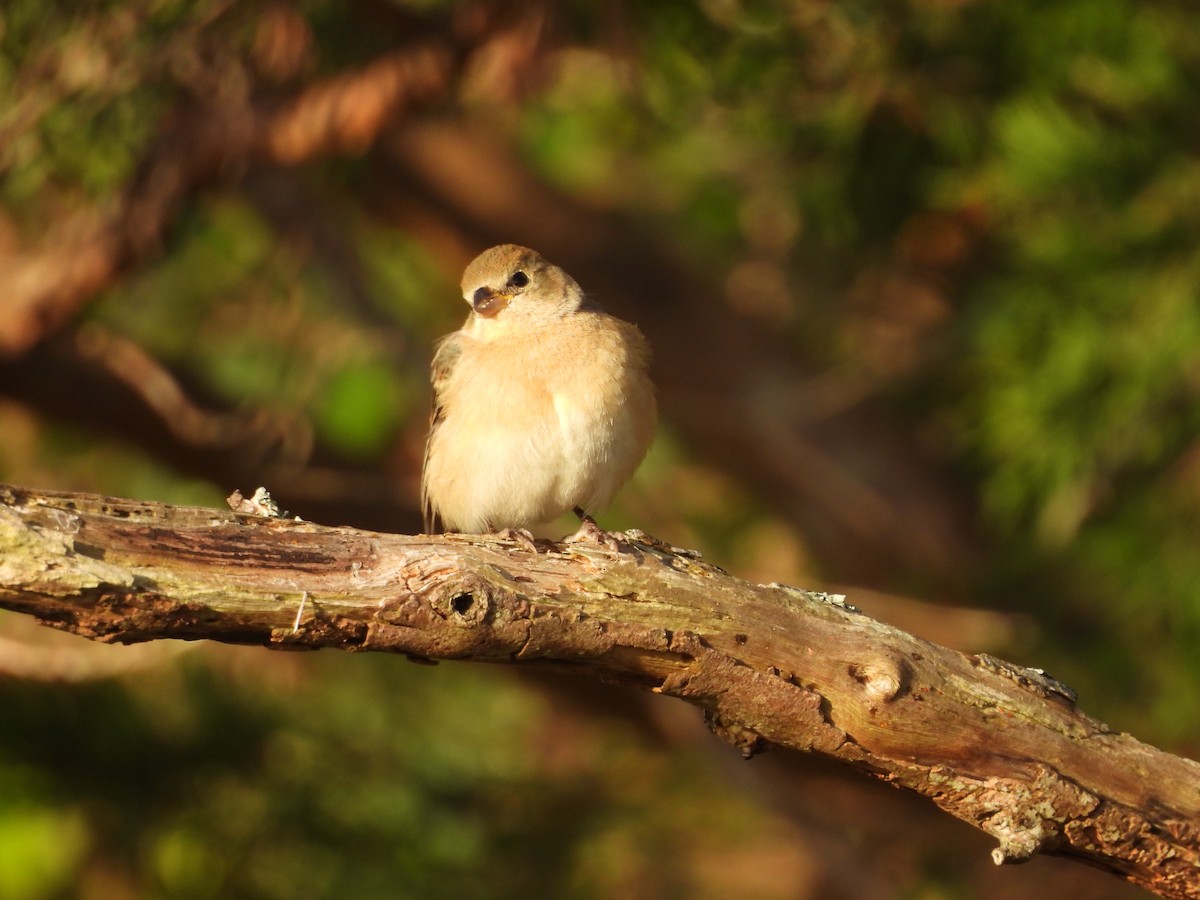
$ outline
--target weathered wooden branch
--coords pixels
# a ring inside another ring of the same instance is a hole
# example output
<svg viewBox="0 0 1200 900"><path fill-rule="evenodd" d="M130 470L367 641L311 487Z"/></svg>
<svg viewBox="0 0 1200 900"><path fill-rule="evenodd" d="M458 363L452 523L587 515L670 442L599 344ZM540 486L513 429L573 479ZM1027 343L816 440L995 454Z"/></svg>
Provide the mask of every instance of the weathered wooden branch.
<svg viewBox="0 0 1200 900"><path fill-rule="evenodd" d="M647 537L633 537L618 550L592 545L547 545L536 555L498 537L389 535L230 512L0 486L0 607L33 615L44 623L97 640L128 643L165 638L204 639L281 648L318 647L399 652L420 659L460 659L551 667L622 682L683 699L703 709L715 730L750 754L767 742L825 756L919 793L997 838L996 863L1020 862L1039 852L1087 861L1169 898L1200 898L1200 765L1115 733L1076 709L1068 689L1040 673L981 655L964 655L906 634L827 596L778 585L754 585Z"/></svg>

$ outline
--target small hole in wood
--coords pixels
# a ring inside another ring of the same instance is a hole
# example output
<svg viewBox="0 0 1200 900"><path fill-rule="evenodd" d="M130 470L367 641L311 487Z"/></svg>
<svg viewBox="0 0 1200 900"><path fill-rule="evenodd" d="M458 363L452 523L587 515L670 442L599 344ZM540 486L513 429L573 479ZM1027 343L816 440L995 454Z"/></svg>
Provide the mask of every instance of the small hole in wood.
<svg viewBox="0 0 1200 900"><path fill-rule="evenodd" d="M454 596L451 600L451 607L456 614L461 615L465 615L473 606L475 601L473 595L469 593L462 593Z"/></svg>

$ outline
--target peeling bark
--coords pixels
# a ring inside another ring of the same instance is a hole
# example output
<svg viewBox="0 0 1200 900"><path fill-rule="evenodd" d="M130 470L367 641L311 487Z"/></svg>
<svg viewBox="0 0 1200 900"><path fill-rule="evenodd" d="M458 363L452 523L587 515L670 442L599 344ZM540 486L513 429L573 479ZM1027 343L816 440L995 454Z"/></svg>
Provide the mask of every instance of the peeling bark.
<svg viewBox="0 0 1200 900"><path fill-rule="evenodd" d="M998 865L1050 853L1084 860L1167 897L1200 898L1200 765L1116 733L1076 709L1071 691L1045 674L989 657L948 650L872 619L835 597L737 579L696 557L635 533L618 551L594 545L548 545L535 556L498 536L394 536L223 511L0 486L0 606L97 641L131 643L162 638L205 639L274 647L390 651L421 660L457 659L550 667L637 686L684 700L703 709L712 729L750 756L768 742L816 753L926 796L945 810L996 837Z"/></svg>

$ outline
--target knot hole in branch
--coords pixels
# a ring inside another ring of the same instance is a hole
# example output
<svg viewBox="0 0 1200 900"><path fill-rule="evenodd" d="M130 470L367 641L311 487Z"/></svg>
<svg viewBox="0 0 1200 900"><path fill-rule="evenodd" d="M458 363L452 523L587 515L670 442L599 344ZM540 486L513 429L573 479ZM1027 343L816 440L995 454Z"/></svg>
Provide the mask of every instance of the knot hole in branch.
<svg viewBox="0 0 1200 900"><path fill-rule="evenodd" d="M475 626L486 622L493 607L490 585L473 578L464 578L442 586L434 596L432 602L435 610L444 618L451 623L466 627Z"/></svg>

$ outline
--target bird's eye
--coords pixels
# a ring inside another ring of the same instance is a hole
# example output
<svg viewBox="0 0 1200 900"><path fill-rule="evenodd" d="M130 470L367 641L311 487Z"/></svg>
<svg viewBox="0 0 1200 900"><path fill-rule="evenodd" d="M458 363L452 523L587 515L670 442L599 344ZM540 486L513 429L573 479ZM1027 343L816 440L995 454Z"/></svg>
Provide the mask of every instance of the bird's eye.
<svg viewBox="0 0 1200 900"><path fill-rule="evenodd" d="M514 287L523 288L529 284L529 277L522 271L517 271L510 277L510 282Z"/></svg>

